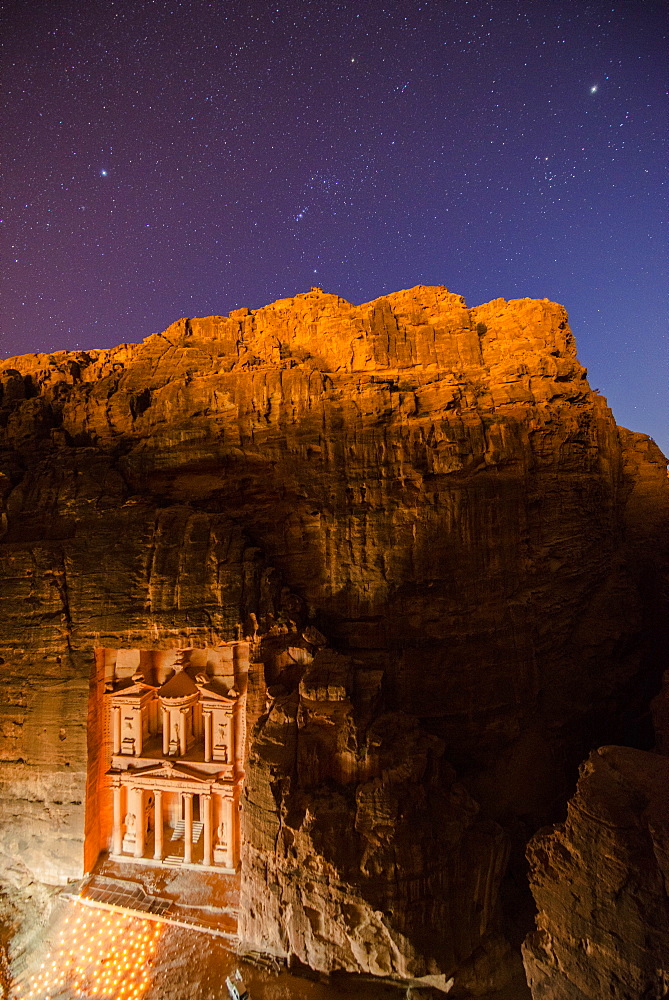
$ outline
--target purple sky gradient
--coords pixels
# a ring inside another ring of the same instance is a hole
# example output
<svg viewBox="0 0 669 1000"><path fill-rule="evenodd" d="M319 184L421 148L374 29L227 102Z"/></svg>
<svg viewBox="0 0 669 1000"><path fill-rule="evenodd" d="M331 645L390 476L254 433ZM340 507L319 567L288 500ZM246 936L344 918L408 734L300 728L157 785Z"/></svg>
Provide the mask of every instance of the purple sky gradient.
<svg viewBox="0 0 669 1000"><path fill-rule="evenodd" d="M666 15L659 1L485 0L221 2L37 1L0 4L4 103L0 315L0 357L34 351L102 347L141 339L184 315L223 314L238 306L256 307L317 285L357 303L418 283L444 284L473 306L497 297L547 297L565 304L591 384L607 396L619 423L649 433L669 453L666 213Z"/></svg>

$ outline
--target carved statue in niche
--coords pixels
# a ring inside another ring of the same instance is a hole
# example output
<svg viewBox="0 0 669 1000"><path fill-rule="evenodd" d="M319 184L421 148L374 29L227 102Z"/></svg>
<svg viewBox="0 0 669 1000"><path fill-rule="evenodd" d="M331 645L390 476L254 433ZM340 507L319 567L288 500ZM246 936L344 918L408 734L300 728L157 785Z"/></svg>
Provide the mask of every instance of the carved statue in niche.
<svg viewBox="0 0 669 1000"><path fill-rule="evenodd" d="M133 719L129 716L124 716L124 732L122 740L122 751L126 754L134 754L135 748L135 739L133 733Z"/></svg>
<svg viewBox="0 0 669 1000"><path fill-rule="evenodd" d="M216 830L216 842L214 848L214 861L216 864L225 865L227 861L228 848L226 824L222 819Z"/></svg>
<svg viewBox="0 0 669 1000"><path fill-rule="evenodd" d="M123 839L123 844L124 848L135 843L137 839L137 835L135 831L135 813L126 813L125 822L125 835Z"/></svg>
<svg viewBox="0 0 669 1000"><path fill-rule="evenodd" d="M253 641L257 639L259 628L256 613L251 612L248 616L245 623L246 638Z"/></svg>
<svg viewBox="0 0 669 1000"><path fill-rule="evenodd" d="M227 740L228 734L228 728L225 722L219 722L217 726L217 736L215 746L215 754L217 760L227 764L229 761Z"/></svg>
<svg viewBox="0 0 669 1000"><path fill-rule="evenodd" d="M136 818L134 813L127 813L124 820L126 828L125 834L123 838L122 849L125 850L131 850L134 846L136 842L136 832L135 828Z"/></svg>

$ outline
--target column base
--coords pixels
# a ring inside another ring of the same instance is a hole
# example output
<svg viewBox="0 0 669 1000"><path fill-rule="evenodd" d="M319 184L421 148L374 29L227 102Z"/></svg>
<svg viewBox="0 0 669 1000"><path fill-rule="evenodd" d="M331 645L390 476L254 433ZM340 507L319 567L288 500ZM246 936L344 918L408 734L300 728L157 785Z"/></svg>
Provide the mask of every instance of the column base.
<svg viewBox="0 0 669 1000"><path fill-rule="evenodd" d="M209 872L225 875L237 875L239 868L228 868L218 864L207 865L197 862L184 862L180 858L178 865L176 862L168 863L165 859L159 860L144 857L138 858L131 855L109 853L108 859L114 863L133 864L157 868L173 869L173 870L185 868L192 871Z"/></svg>

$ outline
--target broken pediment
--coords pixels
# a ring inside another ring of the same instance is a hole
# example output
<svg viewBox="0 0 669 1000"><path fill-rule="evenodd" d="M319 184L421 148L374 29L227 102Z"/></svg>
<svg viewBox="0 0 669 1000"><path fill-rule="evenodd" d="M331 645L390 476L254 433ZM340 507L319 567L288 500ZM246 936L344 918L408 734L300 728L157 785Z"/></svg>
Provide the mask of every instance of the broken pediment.
<svg viewBox="0 0 669 1000"><path fill-rule="evenodd" d="M116 690L112 690L111 694L114 700L137 698L141 698L156 691L155 687L142 683L135 683L130 686Z"/></svg>
<svg viewBox="0 0 669 1000"><path fill-rule="evenodd" d="M215 702L219 703L223 706L233 706L238 701L239 695L235 688L230 688L226 693L219 687L210 683L198 685L203 702Z"/></svg>

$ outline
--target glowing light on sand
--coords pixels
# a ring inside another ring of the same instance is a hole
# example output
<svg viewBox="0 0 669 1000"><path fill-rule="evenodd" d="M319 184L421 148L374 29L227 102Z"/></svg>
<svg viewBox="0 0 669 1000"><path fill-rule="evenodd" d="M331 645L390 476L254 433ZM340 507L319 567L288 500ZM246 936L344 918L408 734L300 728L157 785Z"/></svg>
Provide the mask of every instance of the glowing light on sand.
<svg viewBox="0 0 669 1000"><path fill-rule="evenodd" d="M39 969L29 980L13 988L10 994L11 1000L55 1000L62 997L83 998L87 1000L141 1000L150 984L152 962L163 926L156 922L106 911L92 910L74 917L68 917L64 921L55 946Z"/></svg>

